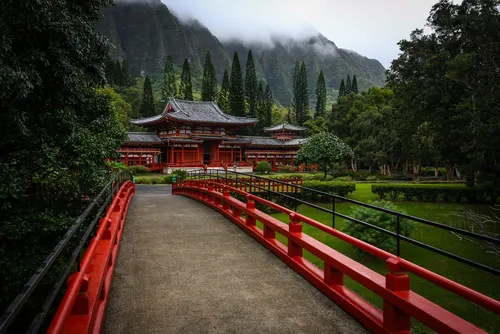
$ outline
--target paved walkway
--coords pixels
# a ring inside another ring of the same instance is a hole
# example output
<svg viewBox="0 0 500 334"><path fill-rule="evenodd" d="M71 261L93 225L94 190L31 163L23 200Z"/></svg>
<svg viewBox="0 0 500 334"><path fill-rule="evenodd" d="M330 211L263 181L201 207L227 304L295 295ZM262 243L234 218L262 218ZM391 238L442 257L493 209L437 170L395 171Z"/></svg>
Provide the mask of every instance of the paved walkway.
<svg viewBox="0 0 500 334"><path fill-rule="evenodd" d="M154 186L138 185L136 195L131 203L123 234L104 326L104 333L364 333L365 329L313 286L247 234L217 212L191 199L181 196L171 196L170 186Z"/></svg>

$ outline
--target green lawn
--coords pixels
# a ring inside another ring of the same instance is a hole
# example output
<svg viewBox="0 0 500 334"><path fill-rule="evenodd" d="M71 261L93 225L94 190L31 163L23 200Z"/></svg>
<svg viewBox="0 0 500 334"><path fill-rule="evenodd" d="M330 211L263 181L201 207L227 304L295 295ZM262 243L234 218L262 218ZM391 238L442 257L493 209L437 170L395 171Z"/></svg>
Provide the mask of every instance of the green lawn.
<svg viewBox="0 0 500 334"><path fill-rule="evenodd" d="M409 244L402 241L401 248L401 257L483 293L496 299L500 299L500 279L494 275L488 274L456 261ZM488 331L500 331L500 317L492 312L485 311L473 304L451 293L417 277L411 276L411 286L413 290L454 313L483 328ZM411 237L434 246L500 269L500 259L487 254L476 245L466 241L460 241L452 233L437 228L415 223L415 228ZM449 203L430 203L395 201L394 203L408 214L447 224L460 221L459 214L468 208L480 212L486 213L492 210L486 205L477 205ZM384 262L366 255L360 255L348 244L332 237L310 226L304 225L304 232L312 236L333 248L351 257L382 274L386 272ZM375 200L379 197L371 192L371 183L356 183L357 189L350 197L359 201L368 202ZM345 284L380 308L383 301L377 296L352 280L347 279ZM299 212L318 221L331 226L332 218L330 214L302 205ZM346 202L337 204L336 208L339 213L348 214L354 209L352 204ZM322 261L307 253L306 257L321 268ZM286 223L289 218L283 214L273 215ZM336 227L341 230L345 222L337 218ZM426 331L423 326L415 324L415 331Z"/></svg>

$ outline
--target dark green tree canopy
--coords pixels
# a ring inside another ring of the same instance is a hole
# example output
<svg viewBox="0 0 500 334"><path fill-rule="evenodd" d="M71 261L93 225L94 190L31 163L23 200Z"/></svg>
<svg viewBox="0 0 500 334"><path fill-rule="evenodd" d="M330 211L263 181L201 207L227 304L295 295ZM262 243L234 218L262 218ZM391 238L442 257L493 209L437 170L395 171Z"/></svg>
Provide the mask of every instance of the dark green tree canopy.
<svg viewBox="0 0 500 334"><path fill-rule="evenodd" d="M219 92L217 101L219 106L224 112L229 113L230 111L230 84L229 75L227 69L224 71L221 89Z"/></svg>
<svg viewBox="0 0 500 334"><path fill-rule="evenodd" d="M244 92L243 81L240 64L237 52L235 52L233 57L233 61L231 69L230 84L230 106L231 114L238 116L245 116L245 97Z"/></svg>
<svg viewBox="0 0 500 334"><path fill-rule="evenodd" d="M202 80L201 97L203 101L215 101L217 97L217 81L216 77L215 68L212 62L211 57L209 52L207 52L205 60L205 64L204 69Z"/></svg>
<svg viewBox="0 0 500 334"><path fill-rule="evenodd" d="M257 84L257 80L255 68L254 61L251 50L249 50L248 55L246 66L245 77L245 93L246 99L248 106L248 117L257 117L257 91L258 87Z"/></svg>
<svg viewBox="0 0 500 334"><path fill-rule="evenodd" d="M324 76L323 71L320 71L317 82L316 87L316 105L315 118L319 117L323 117L325 115L326 105L326 99L327 95L326 90L326 84Z"/></svg>
<svg viewBox="0 0 500 334"><path fill-rule="evenodd" d="M345 95L346 95L346 89L344 79L342 79L341 82L339 89L338 99L339 99Z"/></svg>
<svg viewBox="0 0 500 334"><path fill-rule="evenodd" d="M345 93L348 94L352 92L352 85L350 76L348 74L347 79L345 85Z"/></svg>
<svg viewBox="0 0 500 334"><path fill-rule="evenodd" d="M146 76L145 81L144 79L143 93L141 106L140 113L142 117L155 116L157 113L155 109L153 93L151 82L149 76Z"/></svg>
<svg viewBox="0 0 500 334"><path fill-rule="evenodd" d="M353 77L351 89L352 91L353 92L357 94L359 92L358 90L357 79L355 74Z"/></svg>
<svg viewBox="0 0 500 334"><path fill-rule="evenodd" d="M169 54L165 60L162 87L161 85L161 100L164 105L161 107L165 107L166 104L169 98L177 97L176 78L172 58Z"/></svg>
<svg viewBox="0 0 500 334"><path fill-rule="evenodd" d="M269 84L267 84L264 93L264 106L265 122L264 127L270 127L272 124L272 117L273 97Z"/></svg>
<svg viewBox="0 0 500 334"><path fill-rule="evenodd" d="M189 63L187 59L185 59L183 65L179 90L179 97L182 99L192 101L193 99L192 81L191 79L190 68Z"/></svg>

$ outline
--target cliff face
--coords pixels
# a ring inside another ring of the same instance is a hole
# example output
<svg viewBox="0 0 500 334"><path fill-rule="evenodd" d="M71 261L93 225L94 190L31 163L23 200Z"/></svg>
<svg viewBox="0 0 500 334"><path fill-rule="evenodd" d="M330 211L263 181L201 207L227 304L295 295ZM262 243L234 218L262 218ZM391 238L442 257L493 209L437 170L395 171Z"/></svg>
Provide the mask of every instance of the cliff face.
<svg viewBox="0 0 500 334"><path fill-rule="evenodd" d="M196 21L182 22L163 4L158 0L148 2L120 2L115 6L104 10L104 16L97 26L98 30L108 37L113 45L112 56L116 58L126 58L131 70L135 75L162 71L165 56L171 54L176 65L180 66L186 57L191 63L193 77L201 76L202 66L206 52L210 51L219 80L221 80L223 71L230 68L233 53L238 51L243 72L245 68L248 50L251 49L256 60L257 76L269 83L276 99L283 104L290 104L292 97L293 70L297 59L304 60L307 65L310 96L314 95L316 79L320 69L324 72L330 94L339 87L341 79L353 74L357 76L359 89L366 89L373 85L382 86L385 81L385 69L377 60L366 58L355 52L338 48L335 44L319 33L316 36L301 40L283 39L276 39L274 46L245 44L237 41L222 43L205 27Z"/></svg>

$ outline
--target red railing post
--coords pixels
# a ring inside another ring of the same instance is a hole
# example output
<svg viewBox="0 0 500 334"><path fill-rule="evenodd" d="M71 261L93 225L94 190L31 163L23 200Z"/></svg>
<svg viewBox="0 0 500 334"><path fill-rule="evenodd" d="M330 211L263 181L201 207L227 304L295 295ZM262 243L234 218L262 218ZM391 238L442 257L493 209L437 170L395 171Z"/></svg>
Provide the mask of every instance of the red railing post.
<svg viewBox="0 0 500 334"><path fill-rule="evenodd" d="M224 188L223 193L224 199L222 205L223 210L228 211L230 209L230 205L225 199L230 197L230 193L228 189L226 188Z"/></svg>
<svg viewBox="0 0 500 334"><path fill-rule="evenodd" d="M246 225L249 226L255 226L256 224L256 220L255 218L250 216L248 212L248 211L252 211L255 210L255 201L251 199L251 196L247 196L247 201L246 206L247 210L246 215Z"/></svg>
<svg viewBox="0 0 500 334"><path fill-rule="evenodd" d="M290 216L289 231L290 233L296 235L301 235L302 233L302 225L298 217L295 213L290 213L289 218ZM302 249L299 245L294 242L289 238L288 241L288 255L293 258L294 257L302 257L303 250Z"/></svg>
<svg viewBox="0 0 500 334"><path fill-rule="evenodd" d="M391 332L406 333L410 333L410 315L386 300L384 300L383 309L383 322L385 327ZM386 275L386 288L391 291L398 293L408 293L410 290L410 280L408 275L404 273L400 266L400 262L396 259L390 257L386 262L388 271Z"/></svg>

